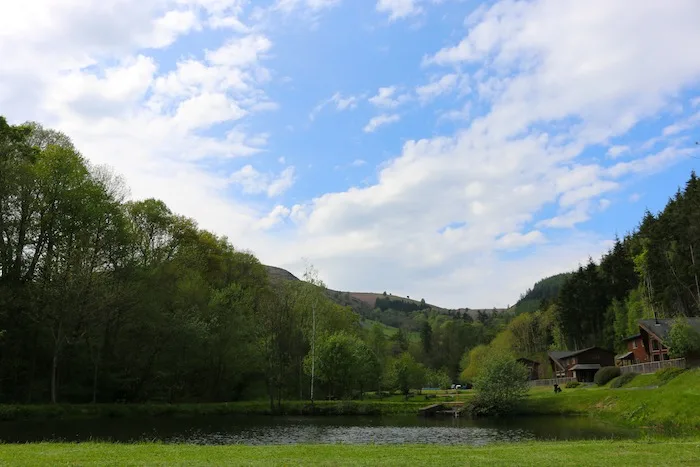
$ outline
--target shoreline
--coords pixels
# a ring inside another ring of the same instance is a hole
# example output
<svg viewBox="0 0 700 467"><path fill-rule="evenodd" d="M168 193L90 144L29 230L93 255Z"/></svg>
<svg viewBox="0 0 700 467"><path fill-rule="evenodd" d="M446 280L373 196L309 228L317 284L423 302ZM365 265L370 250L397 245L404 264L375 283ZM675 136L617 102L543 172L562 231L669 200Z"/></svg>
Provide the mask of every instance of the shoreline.
<svg viewBox="0 0 700 467"><path fill-rule="evenodd" d="M679 434L700 432L700 413L696 410L700 405L700 368L683 373L665 384L654 388L618 388L600 387L567 389L556 395L548 389L532 390L517 410L513 413L513 417L558 416L588 416L625 426L650 429L668 433ZM347 416L418 415L418 409L436 402L451 403L468 402L470 395L464 394L457 400L432 400L384 401L380 400L336 401L315 401L313 412L309 401L286 401L282 403L282 410L273 412L268 401L246 401L222 403L169 404L165 403L119 404L4 405L0 405L0 422L32 420L61 419L110 418L147 416L162 417L184 417L226 415L309 416Z"/></svg>

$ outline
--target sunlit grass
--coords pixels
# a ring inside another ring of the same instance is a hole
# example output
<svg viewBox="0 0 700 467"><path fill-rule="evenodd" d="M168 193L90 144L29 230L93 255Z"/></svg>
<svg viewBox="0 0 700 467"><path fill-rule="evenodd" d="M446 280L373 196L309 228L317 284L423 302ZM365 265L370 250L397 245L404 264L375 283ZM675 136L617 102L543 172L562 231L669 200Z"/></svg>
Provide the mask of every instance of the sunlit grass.
<svg viewBox="0 0 700 467"><path fill-rule="evenodd" d="M416 445L307 445L246 446L242 445L208 446L152 444L127 444L83 443L79 444L45 443L0 446L0 464L35 466L74 465L185 465L189 466L210 465L322 465L345 466L365 465L372 466L402 465L517 466L633 466L644 465L667 466L696 465L700 462L700 440L637 441L617 441L535 442L488 445L483 447Z"/></svg>
<svg viewBox="0 0 700 467"><path fill-rule="evenodd" d="M554 394L552 390L531 390L520 412L525 415L540 414L584 414L610 418L637 426L658 427L668 431L693 432L700 429L700 369L683 373L665 384L657 388L630 387L626 386L619 389L591 387L564 389L560 394ZM653 379L648 377L639 381L644 385Z"/></svg>

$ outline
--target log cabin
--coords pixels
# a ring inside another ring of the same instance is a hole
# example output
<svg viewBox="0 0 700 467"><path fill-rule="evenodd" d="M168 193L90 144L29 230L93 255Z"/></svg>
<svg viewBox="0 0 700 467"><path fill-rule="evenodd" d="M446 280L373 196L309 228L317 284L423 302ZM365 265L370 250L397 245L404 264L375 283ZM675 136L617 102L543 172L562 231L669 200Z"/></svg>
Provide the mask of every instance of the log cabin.
<svg viewBox="0 0 700 467"><path fill-rule="evenodd" d="M615 353L599 347L590 347L585 349L573 351L550 351L548 354L553 373L557 377L573 377L582 382L593 382L594 374L601 368L605 366L613 366L615 361Z"/></svg>

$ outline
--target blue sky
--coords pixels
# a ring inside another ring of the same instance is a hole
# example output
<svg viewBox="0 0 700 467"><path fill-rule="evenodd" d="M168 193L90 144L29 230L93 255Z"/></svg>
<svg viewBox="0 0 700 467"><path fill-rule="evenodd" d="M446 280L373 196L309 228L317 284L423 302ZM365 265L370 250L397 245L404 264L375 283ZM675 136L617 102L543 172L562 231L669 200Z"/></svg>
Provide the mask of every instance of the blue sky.
<svg viewBox="0 0 700 467"><path fill-rule="evenodd" d="M700 4L693 0L668 2L543 0L482 2L453 0L102 0L35 0L4 8L0 20L0 107L12 122L36 120L67 133L91 163L107 165L123 177L131 198L160 197L176 212L195 218L201 226L228 237L239 248L252 250L263 261L302 274L305 258L314 264L329 287L342 290L392 292L451 307L505 306L541 277L574 268L589 256L599 258L615 236L634 229L646 208L658 212L697 165L700 115L700 63L687 52L700 47Z"/></svg>

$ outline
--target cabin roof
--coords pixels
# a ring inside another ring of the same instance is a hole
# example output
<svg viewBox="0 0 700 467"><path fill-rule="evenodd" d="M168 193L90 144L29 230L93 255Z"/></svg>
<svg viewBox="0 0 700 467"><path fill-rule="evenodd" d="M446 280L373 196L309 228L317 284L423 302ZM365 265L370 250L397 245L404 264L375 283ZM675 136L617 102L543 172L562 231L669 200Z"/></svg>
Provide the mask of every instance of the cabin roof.
<svg viewBox="0 0 700 467"><path fill-rule="evenodd" d="M570 370L596 370L601 368L601 364L577 364L570 368Z"/></svg>
<svg viewBox="0 0 700 467"><path fill-rule="evenodd" d="M596 348L597 347L591 347L580 350L570 351L551 351L547 353L552 359L561 360L574 356L575 356Z"/></svg>
<svg viewBox="0 0 700 467"><path fill-rule="evenodd" d="M618 355L614 358L617 360L623 360L633 356L634 353L631 351L628 352L620 355Z"/></svg>
<svg viewBox="0 0 700 467"><path fill-rule="evenodd" d="M621 340L624 342L634 340L641 337L641 333L637 333L637 334L626 337Z"/></svg>
<svg viewBox="0 0 700 467"><path fill-rule="evenodd" d="M651 332L663 341L667 339L673 323L674 319L644 319L638 321L638 324L648 332ZM700 318L686 318L690 326L700 333Z"/></svg>

